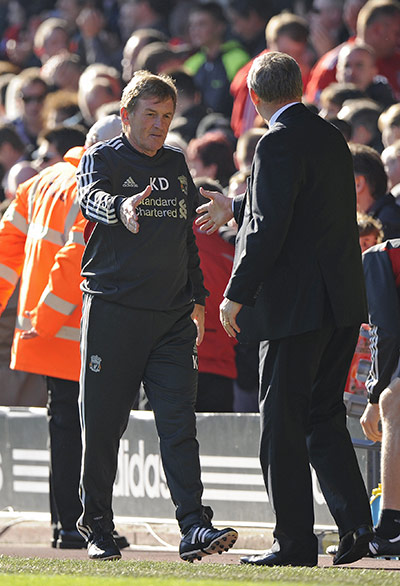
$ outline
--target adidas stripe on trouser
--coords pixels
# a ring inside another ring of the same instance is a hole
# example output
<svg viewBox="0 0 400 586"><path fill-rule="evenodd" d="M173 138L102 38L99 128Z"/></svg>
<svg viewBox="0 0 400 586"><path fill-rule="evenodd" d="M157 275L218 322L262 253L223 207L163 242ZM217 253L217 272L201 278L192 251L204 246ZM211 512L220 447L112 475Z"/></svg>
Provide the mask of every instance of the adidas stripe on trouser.
<svg viewBox="0 0 400 586"><path fill-rule="evenodd" d="M119 441L127 425L130 411L142 381L154 414L160 442L161 457L172 499L176 507L176 517L183 531L199 520L201 511L201 497L203 489L200 478L199 452L196 437L196 423L194 409L197 385L197 358L195 346L196 328L191 318L191 307L167 312L132 309L84 294L81 342L82 362L80 404L82 424L83 462L81 484L81 496L84 510L78 524L80 531L87 536L96 519L104 531L112 531L112 491L116 473Z"/></svg>

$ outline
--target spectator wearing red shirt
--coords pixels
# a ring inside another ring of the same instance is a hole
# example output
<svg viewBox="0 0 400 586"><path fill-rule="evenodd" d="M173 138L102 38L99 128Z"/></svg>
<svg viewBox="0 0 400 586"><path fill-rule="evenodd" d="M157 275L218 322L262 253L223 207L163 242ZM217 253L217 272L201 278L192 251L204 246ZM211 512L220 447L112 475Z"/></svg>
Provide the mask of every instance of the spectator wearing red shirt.
<svg viewBox="0 0 400 586"><path fill-rule="evenodd" d="M197 412L233 412L233 384L237 374L235 346L237 340L227 337L219 319L219 306L232 268L234 253L234 245L222 238L219 232L209 235L200 231L199 227L194 224L194 230L199 251L200 262L204 277L204 283L210 294L206 301L205 334L202 344L198 348L199 367L198 388L196 407ZM222 192L222 186L216 181L203 177L194 181L198 188L202 187L207 190ZM202 203L206 203L206 199L201 197Z"/></svg>
<svg viewBox="0 0 400 586"><path fill-rule="evenodd" d="M376 57L372 48L364 43L358 41L353 44L347 44L340 50L337 65L336 78L339 83L353 83L357 88L365 93L365 96L373 100L379 104L382 109L389 107L396 102L392 89L386 78L377 74Z"/></svg>
<svg viewBox="0 0 400 586"><path fill-rule="evenodd" d="M357 36L349 39L346 43L352 43L359 40L371 46L375 52L377 70L380 75L386 77L394 92L396 99L400 99L400 79L399 75L400 65L400 52L398 48L400 35L400 2L396 0L369 0L360 10L357 21ZM331 83L336 81L336 68L339 52L345 43L334 48L323 56L314 66L306 88L305 97L308 102L318 104L321 91Z"/></svg>
<svg viewBox="0 0 400 586"><path fill-rule="evenodd" d="M278 51L286 53L296 59L302 71L303 87L307 84L311 66L310 56L307 45L309 32L307 21L299 16L287 13L282 13L271 18L265 30L266 39L268 48L261 52L258 56L268 51ZM253 63L253 59L239 70L231 83L230 90L234 100L231 121L231 125L236 137L239 136L254 125L257 113L251 100L247 86L247 76Z"/></svg>

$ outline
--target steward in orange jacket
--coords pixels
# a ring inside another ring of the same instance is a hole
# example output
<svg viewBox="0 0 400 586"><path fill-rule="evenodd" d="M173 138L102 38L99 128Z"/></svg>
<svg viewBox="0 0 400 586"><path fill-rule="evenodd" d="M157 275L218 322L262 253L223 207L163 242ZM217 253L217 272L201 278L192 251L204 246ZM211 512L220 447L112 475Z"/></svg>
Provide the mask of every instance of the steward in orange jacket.
<svg viewBox="0 0 400 586"><path fill-rule="evenodd" d="M48 417L50 441L50 503L53 532L52 545L65 548L86 546L74 527L80 512L79 483L82 447L78 405L80 360L79 341L79 327L81 311L80 272L81 257L84 249L83 230L86 222L81 214L77 200L76 167L83 152L83 147L73 147L65 156L66 161L51 166L19 186L15 199L4 214L0 227L0 311L4 309L20 276L20 290L16 325L11 356L11 368L46 375L48 394Z"/></svg>
<svg viewBox="0 0 400 586"><path fill-rule="evenodd" d="M84 151L84 147L76 147L69 150L64 157L65 161L48 167L36 176L19 186L16 197L3 217L0 229L0 314L20 277L20 291L17 322L12 351L11 368L46 375L48 394L48 415L50 442L50 503L53 532L52 546L64 549L86 548L86 543L76 529L76 522L82 510L79 494L79 487L82 447L78 405L80 361L79 339L81 310L80 271L84 242L83 233L86 222L81 213L77 198L76 168ZM95 132L116 134L120 126L119 118L115 116L103 118L99 128L94 125L88 134L94 142L102 139ZM130 545L125 537L114 532L121 548Z"/></svg>
<svg viewBox="0 0 400 586"><path fill-rule="evenodd" d="M76 196L76 168L84 151L84 147L76 147L66 152L65 161L51 166L19 186L15 199L10 205L3 217L0 226L0 313L5 307L20 277L21 281L17 320L11 356L11 368L68 380L78 381L80 368L79 333L81 311L80 270L81 259L84 248L83 232L86 221L82 216ZM21 333L36 329L38 336L24 340Z"/></svg>

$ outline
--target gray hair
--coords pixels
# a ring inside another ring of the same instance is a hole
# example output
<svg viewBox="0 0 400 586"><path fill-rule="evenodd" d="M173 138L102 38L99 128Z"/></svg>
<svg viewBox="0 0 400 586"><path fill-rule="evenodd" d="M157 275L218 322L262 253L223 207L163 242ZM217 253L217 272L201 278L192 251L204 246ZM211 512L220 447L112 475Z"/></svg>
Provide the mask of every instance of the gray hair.
<svg viewBox="0 0 400 586"><path fill-rule="evenodd" d="M123 91L120 106L126 108L129 114L133 111L139 99L153 97L157 98L161 101L172 99L175 109L177 98L177 91L175 86L171 77L162 74L158 75L153 74L145 70L138 70L134 75Z"/></svg>
<svg viewBox="0 0 400 586"><path fill-rule="evenodd" d="M248 74L247 81L248 88L253 90L261 100L270 103L279 103L288 100L297 100L301 99L303 91L302 77L300 69L295 59L284 53L278 52L268 52L255 59Z"/></svg>

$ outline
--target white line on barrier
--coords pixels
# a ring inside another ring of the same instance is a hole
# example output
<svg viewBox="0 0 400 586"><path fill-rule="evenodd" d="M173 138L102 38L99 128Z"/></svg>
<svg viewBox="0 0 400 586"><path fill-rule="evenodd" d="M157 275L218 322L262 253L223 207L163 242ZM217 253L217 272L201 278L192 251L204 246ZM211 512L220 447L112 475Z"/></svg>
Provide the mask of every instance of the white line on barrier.
<svg viewBox="0 0 400 586"><path fill-rule="evenodd" d="M12 456L13 460L39 461L44 462L49 462L50 458L48 450L28 449L19 449L15 448L17 449L12 449Z"/></svg>
<svg viewBox="0 0 400 586"><path fill-rule="evenodd" d="M216 484L243 485L264 486L264 482L263 478L261 474L246 474L224 473L202 472L201 476L203 484Z"/></svg>
<svg viewBox="0 0 400 586"><path fill-rule="evenodd" d="M201 466L208 467L236 468L260 469L260 463L258 458L248 457L224 456L214 456L206 455L204 456L200 455L200 460Z"/></svg>
<svg viewBox="0 0 400 586"><path fill-rule="evenodd" d="M16 492L23 492L43 494L49 494L49 486L48 482L20 481L13 481L13 490Z"/></svg>
<svg viewBox="0 0 400 586"><path fill-rule="evenodd" d="M217 489L210 489L204 488L204 500L208 499L216 501L256 502L269 502L267 494L265 491L248 491Z"/></svg>
<svg viewBox="0 0 400 586"><path fill-rule="evenodd" d="M49 466L21 465L13 465L12 470L14 476L36 477L41 478L49 478Z"/></svg>

